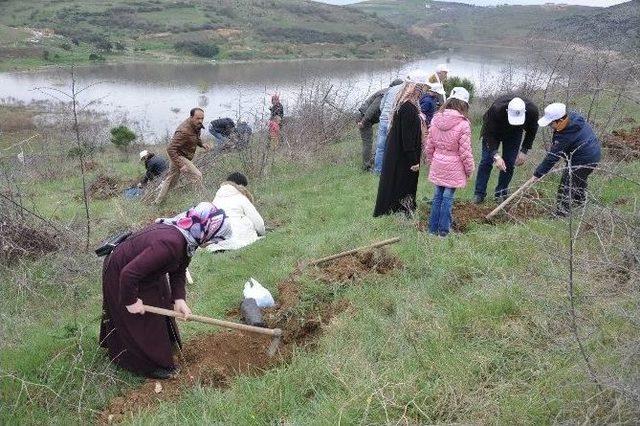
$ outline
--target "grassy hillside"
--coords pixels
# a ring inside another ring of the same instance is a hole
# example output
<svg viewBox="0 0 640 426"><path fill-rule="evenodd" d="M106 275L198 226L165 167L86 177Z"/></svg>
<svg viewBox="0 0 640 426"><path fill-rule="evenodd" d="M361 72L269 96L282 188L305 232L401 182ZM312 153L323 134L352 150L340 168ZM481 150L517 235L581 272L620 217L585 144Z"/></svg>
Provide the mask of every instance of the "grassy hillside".
<svg viewBox="0 0 640 426"><path fill-rule="evenodd" d="M432 190L421 170L419 193L421 217L410 219L399 216L371 218L378 178L359 172L360 140L351 133L310 162L300 164L279 159L269 177L249 182L261 212L274 229L262 240L241 251L221 254L197 253L190 267L196 283L188 287L188 300L195 313L226 318L239 304L243 282L252 275L274 292L277 301L285 303L277 283L286 281L299 261L313 259L394 236L403 240L389 249L405 265L384 275L364 274L325 281L311 269L294 280L302 300L288 314L292 322L311 317L317 326L306 345L294 346L285 363L209 386L196 384L167 396L146 386L147 392L130 404L125 419L134 424L185 423L263 424L416 423L634 423L640 418L637 406L619 390L639 375L637 352L638 270L607 240L620 231L612 217L629 219L640 197L640 161L618 164L617 174L595 173L589 184L597 201L588 209L576 241L575 301L582 338L598 374L608 380L602 388L592 383L574 339L567 293L568 222L552 218L545 207L553 206L557 174L541 184L543 215L531 220L502 221L496 224L471 223L466 231L441 239L416 230ZM10 267L0 266L0 424L84 424L94 422L113 397L139 387L142 381L110 366L97 342L101 304L100 275L101 261L90 253L64 249L32 259L23 258ZM3 195L19 189L28 208L82 233L82 205L78 172L72 159L52 157L53 168L37 163L14 169L16 148L2 150L8 185ZM197 199L190 190L175 190L162 209L117 198L90 201L94 242L118 229L138 227L159 216L181 211ZM107 149L96 152L89 180L101 173L127 181L142 172L134 153L127 158ZM204 175L211 189L239 164L233 155L211 162ZM187 354L200 337L219 330L191 323L181 325ZM518 171L515 182L523 182L534 167L533 161ZM470 186L456 193L459 204L471 197ZM198 346L200 353L222 354L222 348ZM27 215L28 223L46 230L47 226ZM53 139L45 149L53 154L60 141ZM543 152L537 141L533 156L538 160ZM625 247L637 251L639 241ZM331 312L320 307L343 306ZM603 262L602 249L611 257ZM152 410L141 410L150 401ZM264 356L257 350L250 357Z"/></svg>
<svg viewBox="0 0 640 426"><path fill-rule="evenodd" d="M3 0L0 4L2 11L0 18L0 64L3 68L88 61L91 54L92 60L153 59L159 60L201 57L207 59L247 59L347 57L377 57L398 58L428 51L432 45L425 43L416 43L403 28L359 11L310 1L278 0L204 0L196 2L163 0L115 1L67 1L39 0L27 3L16 0Z"/></svg>
<svg viewBox="0 0 640 426"><path fill-rule="evenodd" d="M626 56L638 55L640 51L640 1L633 0L628 2L602 9L596 9L579 13L572 16L560 17L549 23L540 25L536 32L551 34L563 40L572 40L578 43L588 45L603 50L613 50L622 51Z"/></svg>
<svg viewBox="0 0 640 426"><path fill-rule="evenodd" d="M563 41L568 40L589 46L621 51L629 48L637 49L638 38L637 31L638 15L640 11L640 2L634 1L607 8L596 8L562 5L527 6L507 5L495 7L481 7L458 3L412 0L406 1L384 0L371 0L349 6L373 14L400 25L410 26L411 31L437 43L445 45L489 45L519 47L530 46L532 42L540 43L545 40Z"/></svg>

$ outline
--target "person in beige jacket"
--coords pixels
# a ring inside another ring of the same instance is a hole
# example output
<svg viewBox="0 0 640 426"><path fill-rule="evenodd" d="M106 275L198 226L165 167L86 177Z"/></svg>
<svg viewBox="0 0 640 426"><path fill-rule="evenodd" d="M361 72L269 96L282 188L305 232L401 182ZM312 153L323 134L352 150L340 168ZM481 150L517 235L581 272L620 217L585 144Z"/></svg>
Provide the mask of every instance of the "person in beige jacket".
<svg viewBox="0 0 640 426"><path fill-rule="evenodd" d="M186 174L194 183L199 188L203 189L202 176L202 172L196 167L192 161L198 146L206 150L210 150L211 146L207 144L203 144L199 134L203 128L204 112L201 108L193 108L190 112L190 117L181 123L177 128L171 141L167 148L167 153L170 160L170 166L169 171L166 177L160 185L160 190L156 200L156 205L163 202L169 190L175 183L178 179L181 173Z"/></svg>
<svg viewBox="0 0 640 426"><path fill-rule="evenodd" d="M222 183L214 198L213 203L216 207L224 210L227 216L227 220L232 232L231 238L209 245L206 249L212 252L227 250L236 250L251 244L265 235L265 225L263 219L253 204L253 196L247 189L248 182L246 177L238 171L228 176L226 181Z"/></svg>

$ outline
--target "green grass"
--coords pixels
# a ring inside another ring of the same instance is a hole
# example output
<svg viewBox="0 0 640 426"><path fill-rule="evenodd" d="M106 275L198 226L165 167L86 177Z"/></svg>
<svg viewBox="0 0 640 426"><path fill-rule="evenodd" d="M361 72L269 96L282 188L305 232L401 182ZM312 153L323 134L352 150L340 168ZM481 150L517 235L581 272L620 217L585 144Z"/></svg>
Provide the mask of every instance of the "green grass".
<svg viewBox="0 0 640 426"><path fill-rule="evenodd" d="M391 247L406 267L386 276L369 276L354 284L325 285L306 275L301 281L304 310L319 300L347 299L352 307L327 324L315 350L298 350L290 361L257 377L238 377L225 389L192 387L178 399L127 419L132 424L187 423L261 424L283 422L294 424L380 423L532 423L579 422L638 421L637 408L610 390L600 391L590 381L569 330L565 277L566 230L563 222L544 217L524 224L474 225L468 233L437 239L416 231L413 221L394 216L372 219L378 179L358 171L359 141L351 134L325 152L325 157L303 165L278 162L270 177L249 182L265 220L282 224L264 239L240 251L215 255L199 251L190 267L196 283L188 288L188 301L194 312L220 318L239 304L243 282L252 275L276 294L277 283L288 276L298 261L312 259L398 235L403 241ZM101 298L100 261L89 253L70 258L62 251L0 271L0 333L3 337L0 358L0 423L87 423L114 395L141 381L110 366L97 346ZM600 299L585 295L607 289L612 283L581 268L577 273L578 310L597 326L585 339L599 371L614 367L622 377L634 375L633 368L621 369L620 340L638 341L638 330L616 307L638 310L638 299L623 291ZM173 192L163 210L118 199L91 202L94 242L122 227L135 227L163 213L181 211L194 202L193 194ZM83 231L78 176L62 173L59 179L22 182L36 211L65 223L73 222L81 237ZM622 195L637 201L640 188L620 179L596 175L589 183L605 203L612 203ZM127 163L110 151L96 154L102 172L127 179L142 172L134 158ZM220 159L206 177L211 187L237 165L237 159ZM189 323L180 327L188 345L189 338L214 331L206 325ZM593 236L579 239L576 250L589 259L598 253ZM423 169L417 199L432 194ZM639 162L625 166L626 176L640 176ZM515 182L526 180L533 165L517 172ZM542 185L552 199L557 178ZM458 200L471 198L471 186L455 194Z"/></svg>

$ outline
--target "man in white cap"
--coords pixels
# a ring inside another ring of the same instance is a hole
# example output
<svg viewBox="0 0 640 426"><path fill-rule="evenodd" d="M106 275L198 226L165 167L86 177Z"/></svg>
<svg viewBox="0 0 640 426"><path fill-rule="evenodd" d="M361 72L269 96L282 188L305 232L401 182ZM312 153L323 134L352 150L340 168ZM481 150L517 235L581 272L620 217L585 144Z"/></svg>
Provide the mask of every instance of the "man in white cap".
<svg viewBox="0 0 640 426"><path fill-rule="evenodd" d="M168 163L166 159L147 150L144 150L139 153L140 161L144 162L146 172L142 180L137 185L140 189L144 186L150 181L156 178L161 176L168 168Z"/></svg>
<svg viewBox="0 0 640 426"><path fill-rule="evenodd" d="M536 169L533 176L539 179L546 175L560 158L564 159L566 163L557 195L557 207L556 214L561 217L570 214L572 204L582 205L586 198L587 178L597 166L601 158L601 144L591 127L584 118L574 111L567 112L565 104L559 103L552 103L545 108L544 115L537 123L543 127L549 125L554 131L551 146L544 159Z"/></svg>
<svg viewBox="0 0 640 426"><path fill-rule="evenodd" d="M537 106L527 98L504 95L495 100L483 117L483 124L481 132L482 142L482 157L478 168L474 196L474 203L481 203L485 200L487 186L493 164L500 170L498 181L495 191L496 201L500 201L508 196L508 188L513 175L515 166L521 165L526 161L528 150L531 148L537 132L539 114ZM498 149L502 143L502 155L498 154Z"/></svg>
<svg viewBox="0 0 640 426"><path fill-rule="evenodd" d="M429 78L429 83L439 83L444 85L445 82L447 78L449 70L447 64L441 63L443 64L439 64L436 68L436 72L432 75Z"/></svg>

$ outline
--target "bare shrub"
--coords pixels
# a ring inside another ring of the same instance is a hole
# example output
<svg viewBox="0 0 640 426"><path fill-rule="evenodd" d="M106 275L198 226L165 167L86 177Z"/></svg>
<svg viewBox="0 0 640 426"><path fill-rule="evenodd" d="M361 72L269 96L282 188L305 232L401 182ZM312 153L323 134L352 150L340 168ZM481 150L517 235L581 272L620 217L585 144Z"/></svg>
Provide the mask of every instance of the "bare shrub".
<svg viewBox="0 0 640 426"><path fill-rule="evenodd" d="M336 90L327 82L319 82L301 88L296 100L291 115L286 116L282 129L282 141L281 146L286 155L292 159L308 159L315 155L321 149L340 140L348 129L353 126L353 114L354 106L348 103L350 93L347 89Z"/></svg>

